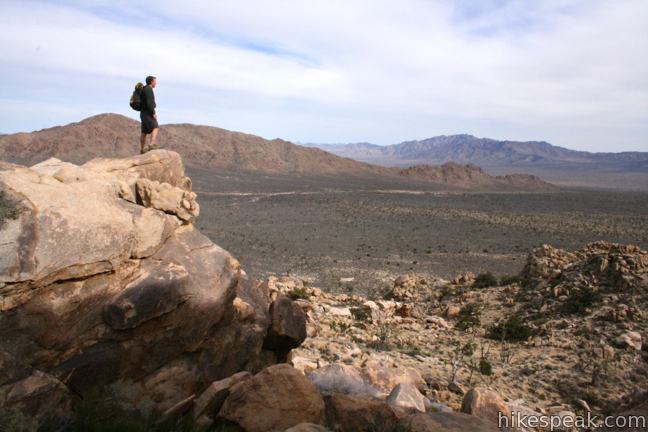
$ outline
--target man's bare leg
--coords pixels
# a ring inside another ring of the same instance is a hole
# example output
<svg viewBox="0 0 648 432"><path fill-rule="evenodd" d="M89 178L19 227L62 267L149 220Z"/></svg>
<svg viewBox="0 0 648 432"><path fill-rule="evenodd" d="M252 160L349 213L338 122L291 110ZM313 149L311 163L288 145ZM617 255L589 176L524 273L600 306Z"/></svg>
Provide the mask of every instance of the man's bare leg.
<svg viewBox="0 0 648 432"><path fill-rule="evenodd" d="M159 130L159 128L155 128L154 130L153 128L151 135L151 139L150 148L155 148L156 144L157 137Z"/></svg>
<svg viewBox="0 0 648 432"><path fill-rule="evenodd" d="M143 154L146 144L146 139L147 135L142 133L140 139L140 154Z"/></svg>

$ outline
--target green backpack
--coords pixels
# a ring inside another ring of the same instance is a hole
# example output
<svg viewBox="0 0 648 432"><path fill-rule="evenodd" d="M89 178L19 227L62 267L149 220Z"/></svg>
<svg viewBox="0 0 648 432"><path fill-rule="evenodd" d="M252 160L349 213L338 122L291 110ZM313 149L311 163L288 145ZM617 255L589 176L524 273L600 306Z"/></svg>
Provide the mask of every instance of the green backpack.
<svg viewBox="0 0 648 432"><path fill-rule="evenodd" d="M134 90L130 99L130 104L131 108L137 111L141 111L142 107L141 106L141 93L144 86L144 84L140 82L138 82L135 87L135 90Z"/></svg>

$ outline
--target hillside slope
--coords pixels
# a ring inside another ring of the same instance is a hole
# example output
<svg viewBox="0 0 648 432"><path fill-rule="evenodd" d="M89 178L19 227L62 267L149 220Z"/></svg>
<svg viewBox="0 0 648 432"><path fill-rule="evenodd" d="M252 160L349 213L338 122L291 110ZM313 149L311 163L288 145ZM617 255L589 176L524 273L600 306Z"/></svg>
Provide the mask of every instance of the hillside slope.
<svg viewBox="0 0 648 432"><path fill-rule="evenodd" d="M267 140L257 136L213 127L187 124L171 124L162 126L158 141L159 146L180 153L186 161L200 166L236 170L248 170L272 173L295 173L330 174L343 173L393 175L390 170L334 155L320 149L303 147L280 139ZM53 127L29 133L20 133L0 136L0 159L32 164L53 157L78 163L84 162L96 156L113 157L125 157L137 153L139 146L139 122L127 117L116 114L100 114L69 125Z"/></svg>
<svg viewBox="0 0 648 432"><path fill-rule="evenodd" d="M186 124L168 124L161 127L158 143L160 147L178 152L190 166L234 172L252 172L282 175L327 175L378 178L398 183L423 184L433 183L452 188L498 188L532 190L549 190L548 184L532 176L521 182L521 177L492 177L482 171L476 176L475 167L453 164L452 169L455 175L446 177L430 174L431 167L413 169L408 171L371 164L336 155L318 148L302 146L279 139L269 140L254 135L231 131L215 127ZM139 123L131 118L116 114L100 114L72 124L45 129L29 133L20 133L0 136L0 159L27 164L33 164L52 157L76 163L82 163L95 157L128 157L139 150Z"/></svg>

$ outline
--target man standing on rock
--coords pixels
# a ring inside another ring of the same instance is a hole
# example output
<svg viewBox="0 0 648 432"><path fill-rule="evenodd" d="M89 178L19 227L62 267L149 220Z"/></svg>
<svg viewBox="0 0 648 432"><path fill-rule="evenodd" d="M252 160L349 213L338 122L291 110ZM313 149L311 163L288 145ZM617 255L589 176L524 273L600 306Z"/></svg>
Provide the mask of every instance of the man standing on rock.
<svg viewBox="0 0 648 432"><path fill-rule="evenodd" d="M141 109L140 113L141 125L141 135L140 142L141 146L140 153L142 154L155 148L156 139L159 131L159 127L155 110L156 106L154 92L153 90L156 86L156 77L152 76L146 76L146 86L143 87L141 91ZM146 139L149 134L151 137L149 148L145 150L146 144Z"/></svg>

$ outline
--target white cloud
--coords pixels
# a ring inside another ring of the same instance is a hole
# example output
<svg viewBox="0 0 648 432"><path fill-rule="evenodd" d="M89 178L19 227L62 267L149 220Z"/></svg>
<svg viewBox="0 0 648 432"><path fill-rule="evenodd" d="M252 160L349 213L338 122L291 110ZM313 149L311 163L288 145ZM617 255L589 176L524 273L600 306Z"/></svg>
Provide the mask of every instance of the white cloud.
<svg viewBox="0 0 648 432"><path fill-rule="evenodd" d="M581 0L493 2L477 11L474 2L407 0L396 2L384 0L310 1L286 0L156 1L67 1L65 6L44 3L4 2L0 7L0 65L10 72L28 68L37 79L66 76L82 83L82 93L100 94L92 109L101 111L122 110L124 88L150 72L159 76L158 99L169 121L198 119L218 126L300 141L368 141L387 143L445 133L466 133L512 139L545 139L564 146L594 150L648 149L648 55L648 2L641 0ZM21 74L0 71L1 89L26 85ZM41 87L65 85L52 79ZM93 92L92 81L100 87Z"/></svg>

